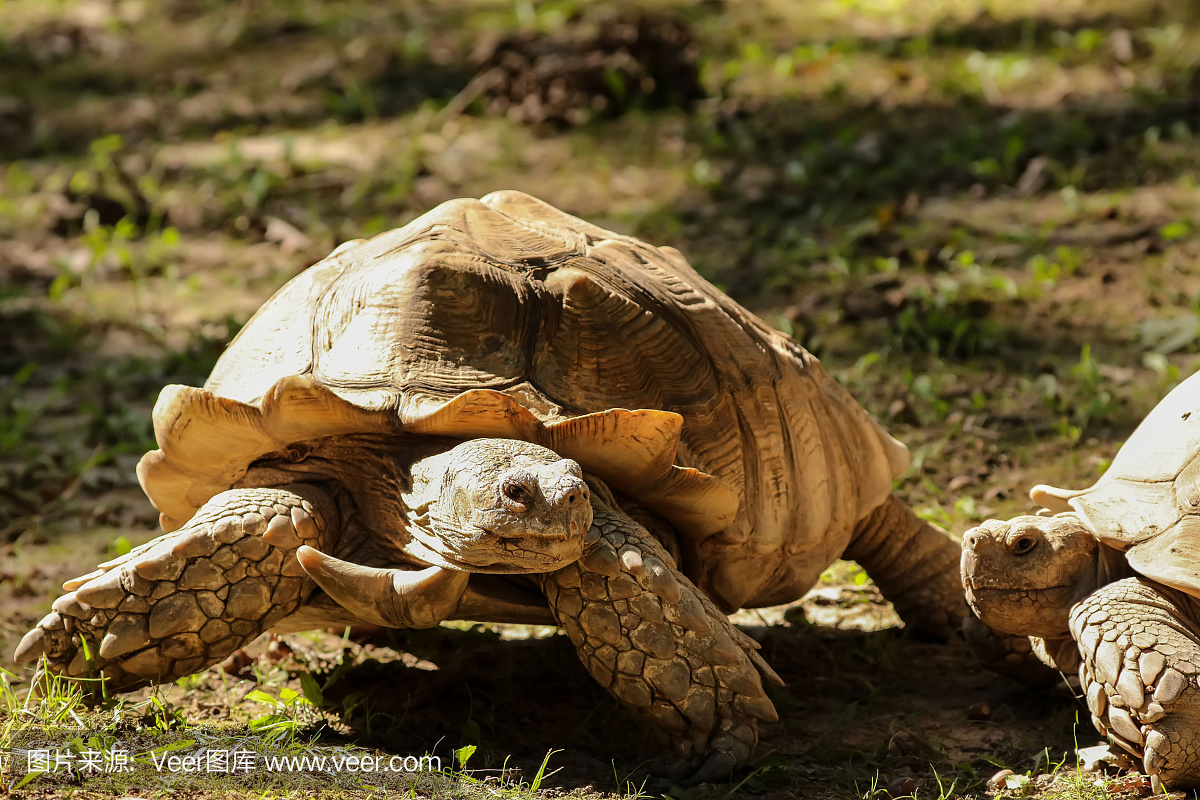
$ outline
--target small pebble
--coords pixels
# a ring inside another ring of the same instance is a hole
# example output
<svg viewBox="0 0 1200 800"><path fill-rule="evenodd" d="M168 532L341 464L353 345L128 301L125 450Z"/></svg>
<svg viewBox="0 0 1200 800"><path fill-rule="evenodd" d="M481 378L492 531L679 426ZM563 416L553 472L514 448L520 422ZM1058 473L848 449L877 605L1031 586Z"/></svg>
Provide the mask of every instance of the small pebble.
<svg viewBox="0 0 1200 800"><path fill-rule="evenodd" d="M968 719L975 721L982 721L989 720L992 715L992 710L990 704L983 702L977 702L968 707L966 714Z"/></svg>
<svg viewBox="0 0 1200 800"><path fill-rule="evenodd" d="M913 797L919 786L918 782L912 777L901 777L893 780L887 784L885 790L889 796L893 798L906 797Z"/></svg>
<svg viewBox="0 0 1200 800"><path fill-rule="evenodd" d="M987 786L989 790L994 792L1006 787L1006 779L1014 774L1013 770L1009 769L1003 769L994 774L987 782Z"/></svg>

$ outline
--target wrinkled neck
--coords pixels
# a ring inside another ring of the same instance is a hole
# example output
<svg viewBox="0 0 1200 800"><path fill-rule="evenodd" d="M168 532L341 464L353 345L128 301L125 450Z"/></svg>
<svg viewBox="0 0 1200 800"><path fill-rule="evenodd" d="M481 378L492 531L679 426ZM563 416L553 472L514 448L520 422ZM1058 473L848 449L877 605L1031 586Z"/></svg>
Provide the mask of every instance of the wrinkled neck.
<svg viewBox="0 0 1200 800"><path fill-rule="evenodd" d="M1098 588L1133 575L1133 571L1129 565L1124 552L1100 542L1097 548L1096 588Z"/></svg>

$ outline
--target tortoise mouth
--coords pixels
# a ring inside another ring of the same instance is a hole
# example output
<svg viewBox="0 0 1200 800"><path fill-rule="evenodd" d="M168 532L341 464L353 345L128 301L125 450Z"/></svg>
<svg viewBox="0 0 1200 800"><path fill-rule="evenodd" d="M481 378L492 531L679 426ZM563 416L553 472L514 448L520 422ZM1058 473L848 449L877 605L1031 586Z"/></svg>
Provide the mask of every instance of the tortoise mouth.
<svg viewBox="0 0 1200 800"><path fill-rule="evenodd" d="M1012 587L990 586L974 586L968 580L965 587L968 601L973 603L978 600L990 603L1019 603L1023 605L1057 605L1054 600L1069 597L1075 588L1071 585L1059 585L1044 587L1016 586Z"/></svg>
<svg viewBox="0 0 1200 800"><path fill-rule="evenodd" d="M1058 585L1046 587L996 587L992 586L975 587L966 579L966 600L979 619L991 627L1006 633L1020 635L1053 636L1061 635L1060 627L1065 630L1065 618L1075 601L1076 586L1070 585Z"/></svg>
<svg viewBox="0 0 1200 800"><path fill-rule="evenodd" d="M487 549L494 559L485 571L506 572L545 572L558 569L579 559L583 550L583 538L563 534L554 536L537 535L498 538L498 546ZM485 558L488 553L481 553Z"/></svg>
<svg viewBox="0 0 1200 800"><path fill-rule="evenodd" d="M1020 594L1034 594L1044 592L1053 592L1058 590L1073 589L1074 583L1053 584L1048 586L1036 586L1026 583L1018 585L1008 585L986 580L981 580L977 575L963 574L963 581L964 589L969 593L985 593L989 595L1010 593L1015 595Z"/></svg>
<svg viewBox="0 0 1200 800"><path fill-rule="evenodd" d="M504 546L510 542L533 544L540 542L560 542L567 541L579 535L568 532L565 528L560 531L554 530L540 531L535 533L525 532L514 534L502 534L481 526L476 526L477 530L486 537L491 537L491 541Z"/></svg>
<svg viewBox="0 0 1200 800"><path fill-rule="evenodd" d="M554 571L581 558L585 540L581 532L522 532L516 535L500 535L485 527L474 525L466 536L458 536L453 540L443 537L420 537L425 553L417 554L424 560L431 560L437 565L470 572L497 574L539 573ZM452 540L454 546L446 546Z"/></svg>

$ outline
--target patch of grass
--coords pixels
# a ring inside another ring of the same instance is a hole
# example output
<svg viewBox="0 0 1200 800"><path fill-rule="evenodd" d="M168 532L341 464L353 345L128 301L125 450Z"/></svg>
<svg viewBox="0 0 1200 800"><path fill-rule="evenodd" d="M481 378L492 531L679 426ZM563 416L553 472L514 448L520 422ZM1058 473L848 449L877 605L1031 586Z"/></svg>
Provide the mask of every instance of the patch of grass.
<svg viewBox="0 0 1200 800"><path fill-rule="evenodd" d="M113 796L144 790L201 792L224 797L246 797L298 792L317 797L372 797L383 791L432 798L541 798L555 750L547 752L535 773L526 781L516 769L470 769L471 746L442 756L398 754L329 741L328 726L322 714L299 693L284 687L274 695L257 688L240 698L243 709L265 708L265 712L247 711L243 723L197 724L157 693L137 702L106 698L98 705L85 704L87 686L55 676L42 681L40 696L20 698L12 686L12 673L0 672L0 779L5 790L19 797L71 792ZM646 797L638 785L630 784L613 796L628 800Z"/></svg>

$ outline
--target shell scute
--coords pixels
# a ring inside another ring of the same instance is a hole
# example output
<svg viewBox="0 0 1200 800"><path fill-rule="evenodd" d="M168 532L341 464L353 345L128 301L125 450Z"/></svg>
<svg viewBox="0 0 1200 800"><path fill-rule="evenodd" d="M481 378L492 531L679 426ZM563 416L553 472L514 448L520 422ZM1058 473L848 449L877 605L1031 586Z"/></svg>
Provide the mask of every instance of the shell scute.
<svg viewBox="0 0 1200 800"><path fill-rule="evenodd" d="M1193 513L1200 509L1200 451L1189 460L1172 483L1175 506L1183 513Z"/></svg>
<svg viewBox="0 0 1200 800"><path fill-rule="evenodd" d="M1200 596L1200 539L1200 517L1189 515L1181 518L1175 526L1160 536L1148 539L1130 548L1126 554L1129 563L1137 571L1162 583L1190 594Z"/></svg>
<svg viewBox="0 0 1200 800"><path fill-rule="evenodd" d="M544 281L550 305L546 315L555 315L532 366L536 384L547 394L570 408L586 409L595 403L597 397L605 397L613 407L672 408L688 417L710 405L717 378L705 350L687 336L669 312L656 313L645 297L630 297L632 287L613 284L593 271L571 266L555 270Z"/></svg>
<svg viewBox="0 0 1200 800"><path fill-rule="evenodd" d="M527 370L529 345L540 328L536 305L529 301L529 287L518 277L443 241L419 241L396 253L362 264L331 287L314 311L316 377L351 402L358 402L356 391L376 391L387 386L393 398L409 391L429 391L455 394L466 387L497 388L518 382Z"/></svg>

